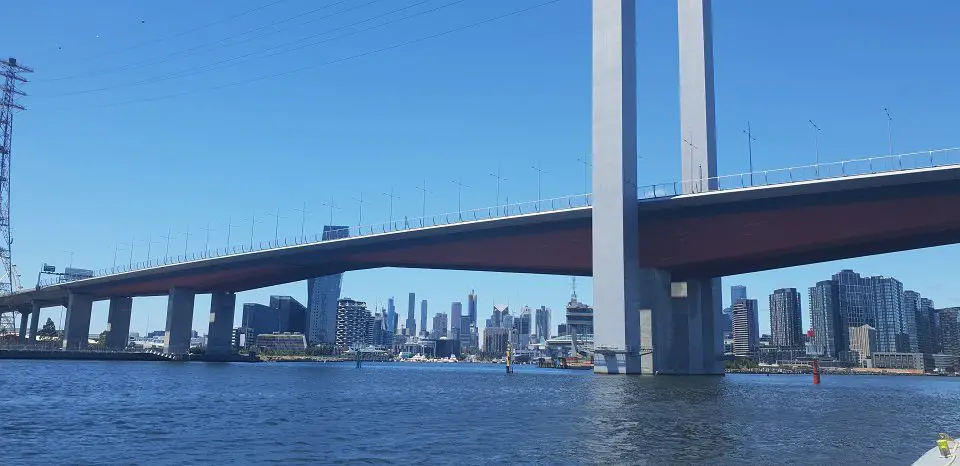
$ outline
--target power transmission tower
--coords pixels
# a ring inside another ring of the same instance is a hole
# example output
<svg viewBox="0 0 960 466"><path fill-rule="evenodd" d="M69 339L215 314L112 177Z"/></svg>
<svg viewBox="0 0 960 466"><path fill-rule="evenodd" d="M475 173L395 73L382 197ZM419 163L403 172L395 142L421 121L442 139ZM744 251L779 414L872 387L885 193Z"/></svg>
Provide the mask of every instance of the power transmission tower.
<svg viewBox="0 0 960 466"><path fill-rule="evenodd" d="M0 100L0 264L3 268L2 273L3 277L0 281L0 294L12 293L15 289L13 284L15 279L11 252L13 239L11 230L10 213L11 151L12 144L13 114L15 110L26 110L17 101L17 97L27 95L16 88L18 85L27 82L23 75L34 71L29 68L19 64L15 58L10 58L0 63L0 74L3 78L2 93Z"/></svg>

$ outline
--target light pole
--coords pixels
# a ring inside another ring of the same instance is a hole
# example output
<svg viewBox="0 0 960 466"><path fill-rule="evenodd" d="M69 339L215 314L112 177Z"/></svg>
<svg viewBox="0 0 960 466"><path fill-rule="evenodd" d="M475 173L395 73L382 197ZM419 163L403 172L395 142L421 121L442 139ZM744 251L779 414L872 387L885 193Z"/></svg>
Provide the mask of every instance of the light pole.
<svg viewBox="0 0 960 466"><path fill-rule="evenodd" d="M128 264L128 268L132 269L132 264L134 248L135 243L136 241L134 236L131 240L130 245Z"/></svg>
<svg viewBox="0 0 960 466"><path fill-rule="evenodd" d="M394 195L394 187L391 186L390 193L382 193L389 198L389 220L391 231L393 228L393 222L392 224L393 216L393 200L398 197Z"/></svg>
<svg viewBox="0 0 960 466"><path fill-rule="evenodd" d="M334 222L334 211L338 206L335 201L335 197L331 195L331 201L328 203L325 202L320 205L322 205L330 208L329 222L328 225L333 226Z"/></svg>
<svg viewBox="0 0 960 466"><path fill-rule="evenodd" d="M163 236L162 237L166 239L165 253L164 258L165 262L169 257L169 254L170 242L173 237L172 234L172 228L168 227L168 231L167 235Z"/></svg>
<svg viewBox="0 0 960 466"><path fill-rule="evenodd" d="M210 231L215 231L210 228L210 222L208 221L205 228L200 228L205 232L204 255L208 254L209 247Z"/></svg>
<svg viewBox="0 0 960 466"><path fill-rule="evenodd" d="M279 237L279 221L281 217L280 213L280 209L278 208L275 213L268 213L267 215L275 218L275 242L277 242Z"/></svg>
<svg viewBox="0 0 960 466"><path fill-rule="evenodd" d="M149 235L148 238L147 242L147 246L146 261L149 268L151 261L152 244L155 244L152 240L152 235Z"/></svg>
<svg viewBox="0 0 960 466"><path fill-rule="evenodd" d="M883 107L883 111L885 112L887 118L888 140L888 147L889 155L893 156L892 143L892 117L887 107Z"/></svg>
<svg viewBox="0 0 960 466"><path fill-rule="evenodd" d="M819 179L819 135L822 129L816 125L812 119L808 120L814 130L815 138L815 145L816 167L816 175Z"/></svg>
<svg viewBox="0 0 960 466"><path fill-rule="evenodd" d="M748 157L750 180L750 185L753 186L754 184L753 176L752 151L752 142L756 140L752 135L752 132L750 123L748 120L747 125L747 129L742 132L747 136L748 144Z"/></svg>
<svg viewBox="0 0 960 466"><path fill-rule="evenodd" d="M357 201L359 209L357 210L359 211L358 226L362 226L362 205L367 202L363 200L363 193L361 192L358 198L352 198Z"/></svg>
<svg viewBox="0 0 960 466"><path fill-rule="evenodd" d="M261 223L256 220L256 218L255 214L252 214L251 219L250 250L254 249L253 248L254 240L255 225L259 223Z"/></svg>
<svg viewBox="0 0 960 466"><path fill-rule="evenodd" d="M498 210L498 216L499 214L501 204L500 203L501 183L507 179L500 175L501 172L499 166L496 173L490 173L490 175L497 179L496 198L496 206Z"/></svg>
<svg viewBox="0 0 960 466"><path fill-rule="evenodd" d="M452 182L458 186L458 216L461 221L463 217L462 214L462 189L465 187L469 187L462 182L462 176L457 180L455 180Z"/></svg>
<svg viewBox="0 0 960 466"><path fill-rule="evenodd" d="M186 256L188 251L190 232L190 228L188 223L187 227L184 233L185 235L185 247L184 260L186 260Z"/></svg>
<svg viewBox="0 0 960 466"><path fill-rule="evenodd" d="M306 216L308 212L306 208L306 203L304 200L302 209L293 209L296 211L301 213L301 238L305 237L305 224Z"/></svg>
<svg viewBox="0 0 960 466"><path fill-rule="evenodd" d="M690 151L689 160L694 160L695 151L698 147L692 142L692 132L687 138L683 138L682 141L688 146ZM700 181L698 181L697 187L697 192L702 191L702 187ZM688 178L692 184L694 177L692 173L691 173ZM693 191L693 185L691 185L691 191ZM694 169L691 165L690 170ZM701 169L701 177L702 175L702 167Z"/></svg>
<svg viewBox="0 0 960 466"><path fill-rule="evenodd" d="M539 160L536 165L531 167L537 172L537 197L536 210L539 212L541 196L542 176L545 172L540 166Z"/></svg>
<svg viewBox="0 0 960 466"><path fill-rule="evenodd" d="M423 223L426 216L425 212L426 202L426 197L428 191L426 187L426 180L424 180L421 186L416 187L417 190L421 191L422 195L422 205L421 222L421 226L423 226Z"/></svg>
<svg viewBox="0 0 960 466"><path fill-rule="evenodd" d="M591 162L584 157L577 157L577 161L581 163L584 167L584 195L589 194L589 183L590 167L592 167Z"/></svg>

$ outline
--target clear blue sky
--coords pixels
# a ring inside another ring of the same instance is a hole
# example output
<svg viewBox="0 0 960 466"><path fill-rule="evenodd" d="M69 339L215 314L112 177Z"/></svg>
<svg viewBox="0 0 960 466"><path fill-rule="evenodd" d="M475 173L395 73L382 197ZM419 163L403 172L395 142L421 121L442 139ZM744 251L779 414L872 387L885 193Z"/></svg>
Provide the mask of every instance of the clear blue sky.
<svg viewBox="0 0 960 466"><path fill-rule="evenodd" d="M14 138L12 214L15 260L28 287L43 262L81 267L98 268L112 265L115 245L135 240L134 259L144 260L149 237L154 258L165 246L160 237L173 229L172 252L182 252L187 228L192 250L203 246L206 222L211 222L210 247L225 245L228 218L238 225L257 215L257 239L273 239L274 223L267 214L281 208L281 237L299 233L301 203L308 204L307 229L317 232L330 214L322 204L337 195L336 223L357 223L357 204L350 199L364 192L366 221L386 221L388 204L383 192L396 188L395 216L419 215L419 184L427 180L429 213L456 210L456 178L471 186L463 194L464 208L494 205L498 166L507 180L502 189L511 202L536 198L536 162L549 172L543 179L543 197L582 193L582 167L576 159L590 153L590 1L563 0L478 27L349 60L330 63L537 5L544 0L325 0L170 2L107 0L92 3L40 0L5 5L0 52L37 69L23 102L30 110L17 115ZM714 11L719 170L722 175L747 171L746 140L741 131L750 119L755 134L754 161L757 170L812 164L815 146L808 118L822 127L821 156L825 162L887 153L885 105L894 115L894 151L903 152L956 146L960 96L957 85L960 4L944 0L921 2L819 0L804 2L715 2ZM639 176L641 184L680 179L676 2L638 2ZM343 294L375 303L396 295L402 313L410 290L430 301L430 316L477 289L482 320L496 303L553 307L555 325L570 294L569 277L391 269L347 273ZM776 287L805 288L842 268L894 276L942 305L960 305L960 298L947 283L960 248L946 247L725 278L724 286L741 283L761 302L761 329L767 329L766 296ZM165 299L135 299L132 330L163 328ZM270 294L290 294L306 303L305 282L241 293L240 302L266 302ZM208 299L197 299L195 329L206 331ZM92 333L106 326L106 302L95 304ZM233 230L233 244L249 241L249 222ZM358 30L440 7L435 11L364 32ZM591 281L582 279L578 294L591 302ZM59 321L60 308L44 312ZM244 16L237 13L270 4ZM360 22L408 6L406 10Z"/></svg>

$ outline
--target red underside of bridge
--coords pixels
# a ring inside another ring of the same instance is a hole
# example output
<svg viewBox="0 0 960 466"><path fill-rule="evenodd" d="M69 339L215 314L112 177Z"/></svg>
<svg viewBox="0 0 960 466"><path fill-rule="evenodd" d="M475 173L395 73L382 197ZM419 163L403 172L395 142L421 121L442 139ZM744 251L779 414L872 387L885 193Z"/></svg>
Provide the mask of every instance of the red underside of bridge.
<svg viewBox="0 0 960 466"><path fill-rule="evenodd" d="M713 194L640 204L640 265L672 271L673 278L716 277L960 242L960 183L951 179L930 183L795 195ZM67 287L99 297L165 295L172 286L186 287L201 292L247 290L345 271L384 267L400 267L578 275L591 275L592 259L590 210L585 209L561 214L543 214L542 218L495 220L483 226L464 225L341 241L340 245L275 251L181 268L76 283ZM10 306L25 305L30 298L58 302L67 294L61 287L26 294L4 303Z"/></svg>
<svg viewBox="0 0 960 466"><path fill-rule="evenodd" d="M732 211L706 206L642 214L640 254L642 266L671 270L675 277L715 277L953 243L960 241L960 194L949 193L840 203L755 206L745 204ZM402 267L535 273L588 276L592 274L591 227L589 217L531 226L487 230L477 234L467 232L398 243L387 242L363 249L292 255L259 264L148 280L98 287L96 295L140 295L163 294L174 285L209 291L241 290L289 282L335 272L383 267Z"/></svg>

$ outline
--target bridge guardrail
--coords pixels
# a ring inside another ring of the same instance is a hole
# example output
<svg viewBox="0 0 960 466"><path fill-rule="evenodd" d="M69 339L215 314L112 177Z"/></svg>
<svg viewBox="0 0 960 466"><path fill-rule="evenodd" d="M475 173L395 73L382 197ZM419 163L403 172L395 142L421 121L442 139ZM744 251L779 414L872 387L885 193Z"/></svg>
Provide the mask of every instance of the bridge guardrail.
<svg viewBox="0 0 960 466"><path fill-rule="evenodd" d="M393 220L387 222L348 227L343 231L331 231L325 236L321 233L243 244L138 262L95 270L92 277L100 277L163 266L300 245L409 230L527 214L542 213L591 206L592 193L576 195L426 216ZM637 188L638 201L653 200L706 191L738 189L844 177L960 164L960 147L942 149L866 158L714 177L701 180L690 180L641 186ZM63 283L54 278L40 281L39 288Z"/></svg>

